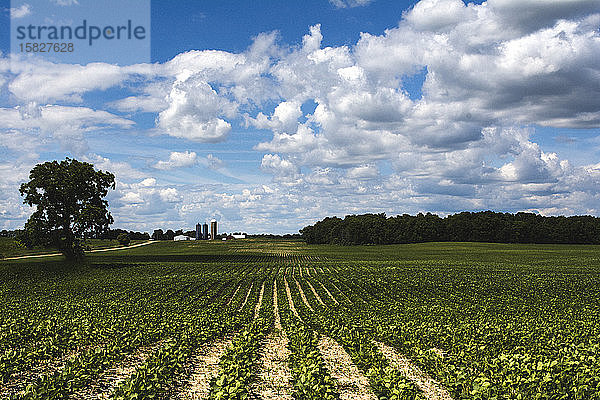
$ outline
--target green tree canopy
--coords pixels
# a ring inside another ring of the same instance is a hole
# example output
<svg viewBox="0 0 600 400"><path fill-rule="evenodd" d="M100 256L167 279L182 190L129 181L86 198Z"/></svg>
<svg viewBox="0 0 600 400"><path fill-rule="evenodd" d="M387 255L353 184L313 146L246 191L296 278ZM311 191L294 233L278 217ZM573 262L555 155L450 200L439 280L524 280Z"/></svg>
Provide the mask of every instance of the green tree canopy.
<svg viewBox="0 0 600 400"><path fill-rule="evenodd" d="M30 244L56 246L67 258L77 258L83 255L80 243L81 239L87 236L97 235L107 230L113 219L107 208L109 203L103 198L107 195L109 189L115 189L114 175L109 172L96 171L93 165L88 163L68 158L62 161L54 161L36 165L30 172L29 182L21 184L20 192L24 199L24 203L37 208L25 224L26 236Z"/></svg>

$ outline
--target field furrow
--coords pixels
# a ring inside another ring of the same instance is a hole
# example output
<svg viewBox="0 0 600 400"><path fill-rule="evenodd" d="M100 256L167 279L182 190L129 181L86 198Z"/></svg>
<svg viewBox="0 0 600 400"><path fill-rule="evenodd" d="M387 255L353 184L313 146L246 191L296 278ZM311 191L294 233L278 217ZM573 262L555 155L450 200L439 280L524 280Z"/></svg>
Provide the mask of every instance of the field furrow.
<svg viewBox="0 0 600 400"><path fill-rule="evenodd" d="M258 301L255 307L254 312L254 319L258 318L259 312L262 304L264 291L265 287L265 282L263 281L259 295Z"/></svg>
<svg viewBox="0 0 600 400"><path fill-rule="evenodd" d="M322 300L321 298L317 293L315 289L312 284L311 284L309 280L306 280L307 285L310 287L311 291L317 300L321 305L325 306L325 304Z"/></svg>
<svg viewBox="0 0 600 400"><path fill-rule="evenodd" d="M291 373L288 364L290 352L287 347L288 340L284 333L280 331L275 331L268 335L262 343L261 352L261 357L258 364L258 371L256 380L250 388L250 399L254 398L264 400L275 400L279 399L288 400L292 400Z"/></svg>
<svg viewBox="0 0 600 400"><path fill-rule="evenodd" d="M242 304L238 307L238 311L241 311L247 303L250 295L252 291L254 283L252 282L250 286Z"/></svg>
<svg viewBox="0 0 600 400"><path fill-rule="evenodd" d="M448 392L442 386L414 364L407 358L392 347L380 342L376 342L377 347L390 362L392 366L399 370L402 374L415 383L415 384L423 393L427 400L452 400L452 398Z"/></svg>
<svg viewBox="0 0 600 400"><path fill-rule="evenodd" d="M211 343L203 345L191 358L185 369L188 373L188 377L173 390L170 399L173 400L195 400L206 399L209 393L211 380L218 375L218 371L219 361L232 342L232 338L229 336Z"/></svg>
<svg viewBox="0 0 600 400"><path fill-rule="evenodd" d="M119 363L107 369L102 373L93 381L89 383L86 387L70 395L68 400L80 400L103 399L108 399L113 390L117 387L119 383L128 377L141 365L147 360L149 356L162 346L165 341L160 341L147 346L144 346L129 354Z"/></svg>
<svg viewBox="0 0 600 400"><path fill-rule="evenodd" d="M274 318L274 325L276 330L281 331L282 329L281 320L279 312L277 296L277 282L278 281L274 280L273 292L273 296Z"/></svg>
<svg viewBox="0 0 600 400"><path fill-rule="evenodd" d="M327 288L326 286L319 281L316 281L327 294L336 305L338 305L340 304L336 298L333 295Z"/></svg>
<svg viewBox="0 0 600 400"><path fill-rule="evenodd" d="M294 279L296 284L299 291L300 296L303 302L306 306L311 312L314 312L314 310L310 304L309 303L299 282L295 279Z"/></svg>
<svg viewBox="0 0 600 400"><path fill-rule="evenodd" d="M341 400L377 400L376 396L370 389L368 380L358 369L344 348L331 338L325 336L321 336L318 345L319 350L323 357L327 368L331 375L337 382Z"/></svg>
<svg viewBox="0 0 600 400"><path fill-rule="evenodd" d="M23 391L28 385L45 375L50 375L63 368L67 360L74 358L83 351L74 350L57 358L43 361L38 363L30 369L12 374L10 378L4 383L0 389L0 398L3 399Z"/></svg>
<svg viewBox="0 0 600 400"><path fill-rule="evenodd" d="M227 303L228 307L231 304L239 290L242 285L242 283L238 284L234 292L230 298Z"/></svg>
<svg viewBox="0 0 600 400"><path fill-rule="evenodd" d="M294 316L295 316L301 321L303 320L302 319L296 309L294 304L289 286L286 278L284 276L284 284L288 302L289 306L290 309Z"/></svg>

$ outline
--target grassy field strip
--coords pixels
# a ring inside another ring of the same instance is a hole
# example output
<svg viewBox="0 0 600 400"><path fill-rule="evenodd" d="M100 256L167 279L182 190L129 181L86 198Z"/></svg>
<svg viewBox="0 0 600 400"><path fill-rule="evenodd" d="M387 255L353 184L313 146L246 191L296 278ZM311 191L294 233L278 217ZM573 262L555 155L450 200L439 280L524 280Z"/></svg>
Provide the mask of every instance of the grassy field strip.
<svg viewBox="0 0 600 400"><path fill-rule="evenodd" d="M452 400L451 396L443 387L415 365L407 358L398 352L392 347L380 342L375 342L378 348L394 367L401 371L407 378L414 382L417 387L422 391L427 400Z"/></svg>
<svg viewBox="0 0 600 400"><path fill-rule="evenodd" d="M219 361L227 349L231 346L232 340L232 336L228 336L211 343L203 345L195 355L189 361L189 365L185 367L190 373L186 380L174 392L170 398L173 400L190 400L203 399L207 398L209 393L211 380L218 375L218 371Z"/></svg>
<svg viewBox="0 0 600 400"><path fill-rule="evenodd" d="M284 284L287 297L289 305L289 307L292 313L301 321L302 321L302 319L298 313L294 305L291 294L289 286L285 276L284 277Z"/></svg>
<svg viewBox="0 0 600 400"><path fill-rule="evenodd" d="M276 330L281 331L282 329L281 321L279 311L277 299L277 282L278 281L274 280L273 293L273 297L274 319L274 325Z"/></svg>
<svg viewBox="0 0 600 400"><path fill-rule="evenodd" d="M253 288L254 282L252 282L248 291L243 302L239 307L237 310L240 311L243 309L246 304L251 293Z"/></svg>
<svg viewBox="0 0 600 400"><path fill-rule="evenodd" d="M339 400L336 383L325 366L322 356L318 349L318 335L303 323L299 322L298 318L292 313L289 301L290 297L285 288L285 284L280 281L277 287L277 296L282 299L288 296L288 301L283 300L279 304L278 315L280 312L288 340L289 358L289 365L292 377L293 391L293 398L308 400Z"/></svg>
<svg viewBox="0 0 600 400"><path fill-rule="evenodd" d="M370 389L368 380L358 369L342 346L329 337L321 336L318 345L319 350L331 375L337 382L340 396L340 400L377 400L376 396Z"/></svg>
<svg viewBox="0 0 600 400"><path fill-rule="evenodd" d="M323 302L321 298L317 293L313 286L310 282L309 280L306 280L307 285L309 286L312 292L317 300L321 305L325 306L325 303Z"/></svg>
<svg viewBox="0 0 600 400"><path fill-rule="evenodd" d="M314 310L311 305L310 305L298 280L294 279L295 282L298 288L301 299L311 312L314 312Z"/></svg>
<svg viewBox="0 0 600 400"><path fill-rule="evenodd" d="M91 382L84 388L70 395L68 400L81 400L104 399L108 399L111 393L120 382L128 377L141 365L147 360L149 356L164 344L164 340L141 347L136 351L125 356L126 357L113 367L107 369L98 376L95 380Z"/></svg>
<svg viewBox="0 0 600 400"><path fill-rule="evenodd" d="M263 281L260 292L257 304L256 304L254 312L254 319L257 319L259 314L260 309L262 304L263 297L265 286L265 282Z"/></svg>
<svg viewBox="0 0 600 400"><path fill-rule="evenodd" d="M156 242L152 241L147 241L149 242L145 242L130 246L102 249L91 250L85 251L85 253L106 252L106 251L121 250L133 248L151 244ZM48 257L61 256L64 254L60 253L49 253L47 254L31 255L12 257L2 259L3 261L14 260L34 258Z"/></svg>
<svg viewBox="0 0 600 400"><path fill-rule="evenodd" d="M268 335L263 341L261 349L261 356L258 365L257 380L251 385L250 392L250 398L256 397L262 400L275 400L279 399L288 400L292 400L291 372L288 364L290 352L287 347L288 340L284 333L280 330L276 330Z"/></svg>

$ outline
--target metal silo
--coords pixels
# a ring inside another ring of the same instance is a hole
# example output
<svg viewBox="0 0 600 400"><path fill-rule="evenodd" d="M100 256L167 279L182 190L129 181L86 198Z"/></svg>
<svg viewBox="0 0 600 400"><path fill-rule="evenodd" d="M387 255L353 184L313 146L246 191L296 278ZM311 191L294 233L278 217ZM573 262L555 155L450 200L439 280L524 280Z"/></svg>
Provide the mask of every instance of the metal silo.
<svg viewBox="0 0 600 400"><path fill-rule="evenodd" d="M202 238L203 240L207 240L209 239L209 235L208 224L204 223L202 227Z"/></svg>
<svg viewBox="0 0 600 400"><path fill-rule="evenodd" d="M214 240L216 239L217 235L217 221L213 219L211 222L211 239Z"/></svg>

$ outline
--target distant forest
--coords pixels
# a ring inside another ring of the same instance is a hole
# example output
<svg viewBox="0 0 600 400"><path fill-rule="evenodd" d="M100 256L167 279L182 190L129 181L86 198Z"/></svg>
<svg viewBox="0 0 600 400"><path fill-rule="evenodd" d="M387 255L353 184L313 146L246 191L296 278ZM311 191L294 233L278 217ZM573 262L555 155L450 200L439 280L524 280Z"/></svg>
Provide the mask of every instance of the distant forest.
<svg viewBox="0 0 600 400"><path fill-rule="evenodd" d="M519 243L600 244L600 218L589 216L571 216L545 217L537 214L520 212L515 214L485 211L475 213L463 212L442 218L437 215L429 213L414 216L405 214L387 218L384 213L378 214L348 215L343 219L336 217L328 217L300 230L303 239L310 244L336 244L349 245L372 244L394 244L439 241Z"/></svg>

